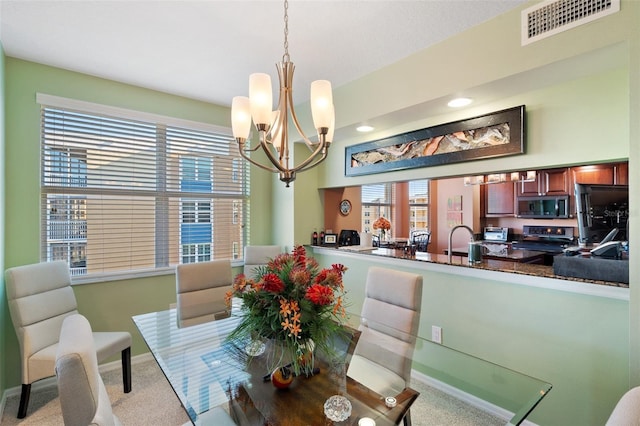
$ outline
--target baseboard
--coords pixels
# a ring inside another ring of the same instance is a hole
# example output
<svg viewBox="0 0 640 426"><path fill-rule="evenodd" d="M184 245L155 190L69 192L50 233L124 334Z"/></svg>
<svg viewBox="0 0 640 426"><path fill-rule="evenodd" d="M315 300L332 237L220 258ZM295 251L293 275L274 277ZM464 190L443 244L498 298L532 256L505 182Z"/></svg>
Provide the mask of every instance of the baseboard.
<svg viewBox="0 0 640 426"><path fill-rule="evenodd" d="M32 383L31 390L33 392L58 386L54 375L53 377L42 379ZM21 395L21 385L4 390L1 400L0 401L0 416L4 412L4 408L7 398ZM99 371L102 373L121 368L122 364L120 359L111 362L99 365ZM149 352L134 356L131 359L132 366L137 364L146 362L154 359L152 354Z"/></svg>
<svg viewBox="0 0 640 426"><path fill-rule="evenodd" d="M507 424L515 414L502 408L456 388L443 382L412 369L412 380L416 380L445 393L453 397L466 403L498 418L503 419ZM536 424L525 419L521 424L525 426L537 426Z"/></svg>

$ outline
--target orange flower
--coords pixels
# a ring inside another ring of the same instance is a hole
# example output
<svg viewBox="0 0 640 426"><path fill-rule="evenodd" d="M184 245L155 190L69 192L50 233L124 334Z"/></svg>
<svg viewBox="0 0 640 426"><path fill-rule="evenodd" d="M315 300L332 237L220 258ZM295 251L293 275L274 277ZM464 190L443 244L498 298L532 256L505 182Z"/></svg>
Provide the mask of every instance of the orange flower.
<svg viewBox="0 0 640 426"><path fill-rule="evenodd" d="M291 306L289 302L285 299L281 299L280 302L280 314L283 316L287 316L291 314Z"/></svg>
<svg viewBox="0 0 640 426"><path fill-rule="evenodd" d="M298 337L300 332L302 331L302 330L299 323L295 323L291 325L290 332L291 330L290 336L292 335L296 337Z"/></svg>
<svg viewBox="0 0 640 426"><path fill-rule="evenodd" d="M379 217L373 224L373 229L389 230L391 226L390 222L385 218L383 217Z"/></svg>

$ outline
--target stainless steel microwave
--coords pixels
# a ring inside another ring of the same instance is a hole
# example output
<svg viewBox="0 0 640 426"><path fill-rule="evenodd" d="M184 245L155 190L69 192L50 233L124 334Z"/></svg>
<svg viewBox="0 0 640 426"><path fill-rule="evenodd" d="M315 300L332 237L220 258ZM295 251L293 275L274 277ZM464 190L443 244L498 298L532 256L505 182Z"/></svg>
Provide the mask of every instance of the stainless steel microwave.
<svg viewBox="0 0 640 426"><path fill-rule="evenodd" d="M569 195L566 196L551 196L529 197L518 197L517 202L517 217L528 218L570 218L569 201Z"/></svg>

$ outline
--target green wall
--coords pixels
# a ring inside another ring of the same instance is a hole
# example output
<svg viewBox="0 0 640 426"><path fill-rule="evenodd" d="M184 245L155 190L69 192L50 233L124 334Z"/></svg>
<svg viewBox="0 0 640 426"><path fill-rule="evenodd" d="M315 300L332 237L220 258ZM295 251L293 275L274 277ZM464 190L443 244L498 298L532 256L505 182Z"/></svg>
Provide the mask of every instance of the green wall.
<svg viewBox="0 0 640 426"><path fill-rule="evenodd" d="M40 108L36 101L36 93L42 93L228 127L230 123L230 112L228 108L84 75L12 58L6 58L4 80L6 86L5 99L8 107L3 115L7 124L4 157L6 161L6 207L3 211L7 225L2 247L6 248L3 258L5 268L39 261L40 250L39 185L39 136ZM148 351L131 321L131 315L168 308L169 304L175 302L175 277L171 274L151 277L74 286L80 312L87 316L95 330L129 330L134 338L132 353L139 354ZM251 168L251 243L256 244L270 243L272 239L271 174ZM0 324L4 339L0 340L4 346L0 367L4 368L4 389L20 385L18 343L4 300L6 294L2 291L2 319Z"/></svg>
<svg viewBox="0 0 640 426"><path fill-rule="evenodd" d="M5 214L5 178L5 129L5 56L2 44L0 41L0 242L4 241L5 227L5 222L4 218ZM4 331L8 318L6 296L4 288L4 273L0 277L0 332ZM0 394L2 396L6 387L5 373L7 366L4 360L4 356L0 356ZM0 243L0 271L4 271L4 254L5 248L4 244ZM6 341L5 343L4 332L0 338L0 354L6 354Z"/></svg>
<svg viewBox="0 0 640 426"><path fill-rule="evenodd" d="M422 274L424 279L419 336L431 340L431 325L441 325L444 345L551 383L553 388L528 419L539 425L602 425L620 396L627 389L629 356L628 335L629 331L628 320L629 310L627 301L538 288L480 278L471 278L431 270L411 269L411 262L399 262L389 265L382 259L373 260L367 255L345 257L341 255L315 254L322 267L329 267L333 263L343 263L349 268L343 279L351 303L348 312L359 313L363 299L366 273L369 266L375 265ZM426 365L433 365L432 360L418 359Z"/></svg>

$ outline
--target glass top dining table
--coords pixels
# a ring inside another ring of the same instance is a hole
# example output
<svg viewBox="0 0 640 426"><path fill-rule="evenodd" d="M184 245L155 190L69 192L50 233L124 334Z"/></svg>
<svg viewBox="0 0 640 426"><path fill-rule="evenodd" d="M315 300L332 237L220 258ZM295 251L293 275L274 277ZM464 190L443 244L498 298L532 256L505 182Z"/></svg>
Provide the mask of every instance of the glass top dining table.
<svg viewBox="0 0 640 426"><path fill-rule="evenodd" d="M353 342L336 343L337 363L335 356L330 359L316 358L317 375L295 377L290 387L284 390L276 389L270 381L270 372L265 359L270 345L257 349L252 345L239 345L227 338L241 320L239 307L234 307L232 315L227 318L182 328L178 328L175 309L136 315L132 319L193 424L202 425L278 425L282 424L345 425L374 424L378 426L399 424L416 399L422 397L409 385L391 395L381 395L363 385L358 379L346 374L348 362L358 339L357 329L362 320L357 314L349 314L344 327L356 333ZM412 360L412 372L453 389L469 398L495 405L503 413L508 413L507 425L520 425L553 387L549 383L413 335L415 344ZM325 416L324 403L336 394L349 400L351 412L346 420L335 423ZM389 403L388 397L394 398L393 404Z"/></svg>

